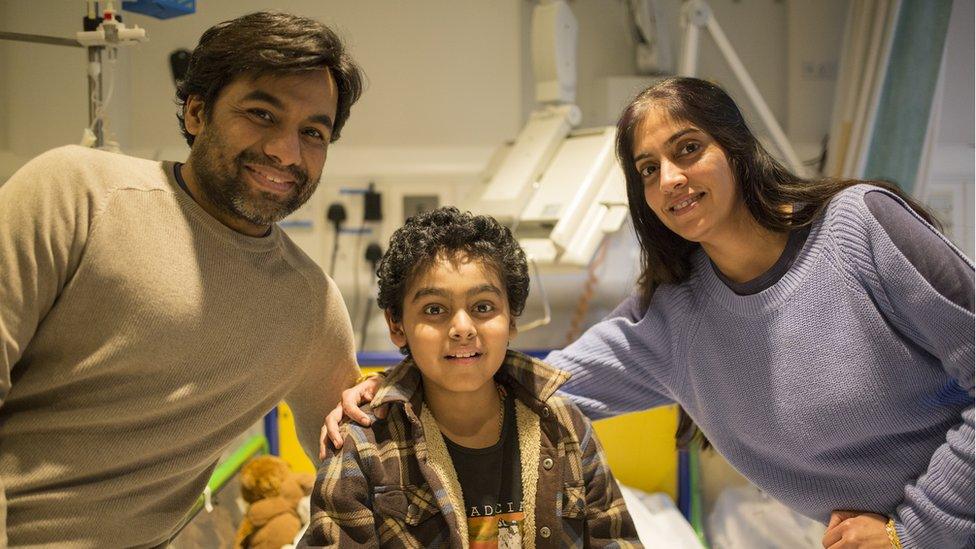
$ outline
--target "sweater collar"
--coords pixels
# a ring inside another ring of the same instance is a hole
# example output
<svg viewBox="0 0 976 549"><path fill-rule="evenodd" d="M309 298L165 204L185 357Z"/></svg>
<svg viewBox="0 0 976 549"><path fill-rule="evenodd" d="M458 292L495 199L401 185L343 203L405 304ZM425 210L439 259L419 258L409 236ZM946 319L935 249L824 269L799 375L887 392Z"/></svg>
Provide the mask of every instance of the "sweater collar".
<svg viewBox="0 0 976 549"><path fill-rule="evenodd" d="M164 171L178 203L181 204L189 219L196 222L194 224L223 240L242 249L257 252L265 252L279 247L283 237L283 232L277 223L272 224L271 230L266 236L254 237L240 233L228 227L207 212L196 201L185 188L185 182L181 181L182 177L179 173L179 163L163 161Z"/></svg>
<svg viewBox="0 0 976 549"><path fill-rule="evenodd" d="M789 267L775 283L757 293L749 295L738 295L717 275L707 254L700 248L692 254L692 273L689 283L701 289L723 308L736 315L746 317L755 317L767 314L777 309L792 296L810 274L816 270L816 266L821 257L825 239L823 223L823 214L811 224L805 240Z"/></svg>

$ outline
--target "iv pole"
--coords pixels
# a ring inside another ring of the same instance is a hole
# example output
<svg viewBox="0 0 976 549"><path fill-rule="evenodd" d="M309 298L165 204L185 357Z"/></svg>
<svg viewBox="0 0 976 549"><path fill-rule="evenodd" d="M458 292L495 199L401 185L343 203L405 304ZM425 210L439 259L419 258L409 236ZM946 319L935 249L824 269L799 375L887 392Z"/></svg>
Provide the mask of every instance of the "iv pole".
<svg viewBox="0 0 976 549"><path fill-rule="evenodd" d="M127 28L121 21L110 0L102 14L97 13L94 2L88 2L88 11L85 21L91 30L79 31L74 39L41 35L9 32L0 32L0 40L7 40L63 46L86 48L88 58L88 91L89 125L93 135L89 136L92 141L84 144L98 149L105 145L103 122L104 96L102 72L102 53L109 47L110 60L115 54L114 49L118 46L147 41L146 31L136 26Z"/></svg>
<svg viewBox="0 0 976 549"><path fill-rule="evenodd" d="M704 0L685 0L682 7L681 23L684 30L683 45L678 68L678 75L693 77L697 73L698 51L701 28L708 31L752 103L769 132L776 146L785 157L793 170L799 177L807 177L807 171L758 89L730 42L715 18L709 4Z"/></svg>

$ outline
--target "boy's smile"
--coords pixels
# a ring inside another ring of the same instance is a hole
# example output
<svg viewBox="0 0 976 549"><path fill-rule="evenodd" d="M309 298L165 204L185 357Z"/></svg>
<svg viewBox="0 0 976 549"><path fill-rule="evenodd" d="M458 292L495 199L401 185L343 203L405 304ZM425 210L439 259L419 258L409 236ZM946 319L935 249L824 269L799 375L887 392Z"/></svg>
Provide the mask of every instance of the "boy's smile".
<svg viewBox="0 0 976 549"><path fill-rule="evenodd" d="M472 259L462 254L450 259L440 256L430 268L415 277L404 292L403 317L398 323L388 316L392 341L400 347L408 347L424 379L425 392L448 394L495 391L492 379L504 360L509 342L516 332L504 288L497 273L480 260Z"/></svg>

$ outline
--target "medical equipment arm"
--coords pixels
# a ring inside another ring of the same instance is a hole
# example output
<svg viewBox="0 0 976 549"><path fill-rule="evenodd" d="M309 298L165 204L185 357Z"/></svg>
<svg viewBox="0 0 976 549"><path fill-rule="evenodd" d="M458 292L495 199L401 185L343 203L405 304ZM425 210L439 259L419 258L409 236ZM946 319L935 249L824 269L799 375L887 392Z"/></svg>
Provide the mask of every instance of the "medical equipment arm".
<svg viewBox="0 0 976 549"><path fill-rule="evenodd" d="M870 224L865 228L870 244L872 265L865 265L861 272L877 274L876 284L866 284L883 314L904 335L938 359L956 386L946 388L936 404L942 406L963 406L958 422L948 429L944 442L936 448L925 471L905 487L905 496L894 516L899 537L904 547L954 546L962 547L972 543L974 532L974 380L974 317L972 303L959 303L947 297L952 295L973 296L973 264L941 235L892 197L887 197L893 208L904 208L900 213L915 220L908 227L907 234L889 235L880 224ZM925 250L925 256L906 257L907 246L897 244L910 241L922 243L916 250ZM945 273L953 273L953 281L945 281ZM938 282L933 273L937 269L942 278Z"/></svg>
<svg viewBox="0 0 976 549"><path fill-rule="evenodd" d="M682 26L684 30L683 45L679 63L678 72L681 76L695 77L697 73L698 44L701 29L708 31L745 92L751 104L757 111L778 149L787 160L794 173L802 177L806 177L806 169L758 89L715 17L706 0L685 0L682 9Z"/></svg>
<svg viewBox="0 0 976 549"><path fill-rule="evenodd" d="M537 3L533 8L531 42L536 101L541 105L529 117L500 169L492 175L478 201L478 212L498 218L504 222L516 219L533 191L534 185L571 129L581 123L581 110L575 105L577 22L565 0L549 0Z"/></svg>

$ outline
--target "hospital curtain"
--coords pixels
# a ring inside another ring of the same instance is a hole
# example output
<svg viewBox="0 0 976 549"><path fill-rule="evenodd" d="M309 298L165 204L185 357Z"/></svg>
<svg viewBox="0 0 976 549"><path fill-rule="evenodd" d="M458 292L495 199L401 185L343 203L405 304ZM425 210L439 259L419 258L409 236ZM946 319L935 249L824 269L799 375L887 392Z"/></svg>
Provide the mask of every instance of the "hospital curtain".
<svg viewBox="0 0 976 549"><path fill-rule="evenodd" d="M939 73L952 5L952 0L903 0L885 82L864 174L866 178L883 179L898 182L907 193L914 191Z"/></svg>
<svg viewBox="0 0 976 549"><path fill-rule="evenodd" d="M825 174L834 177L877 178L894 181L910 193L915 183L941 61L952 0L857 0L851 3L848 15Z"/></svg>

